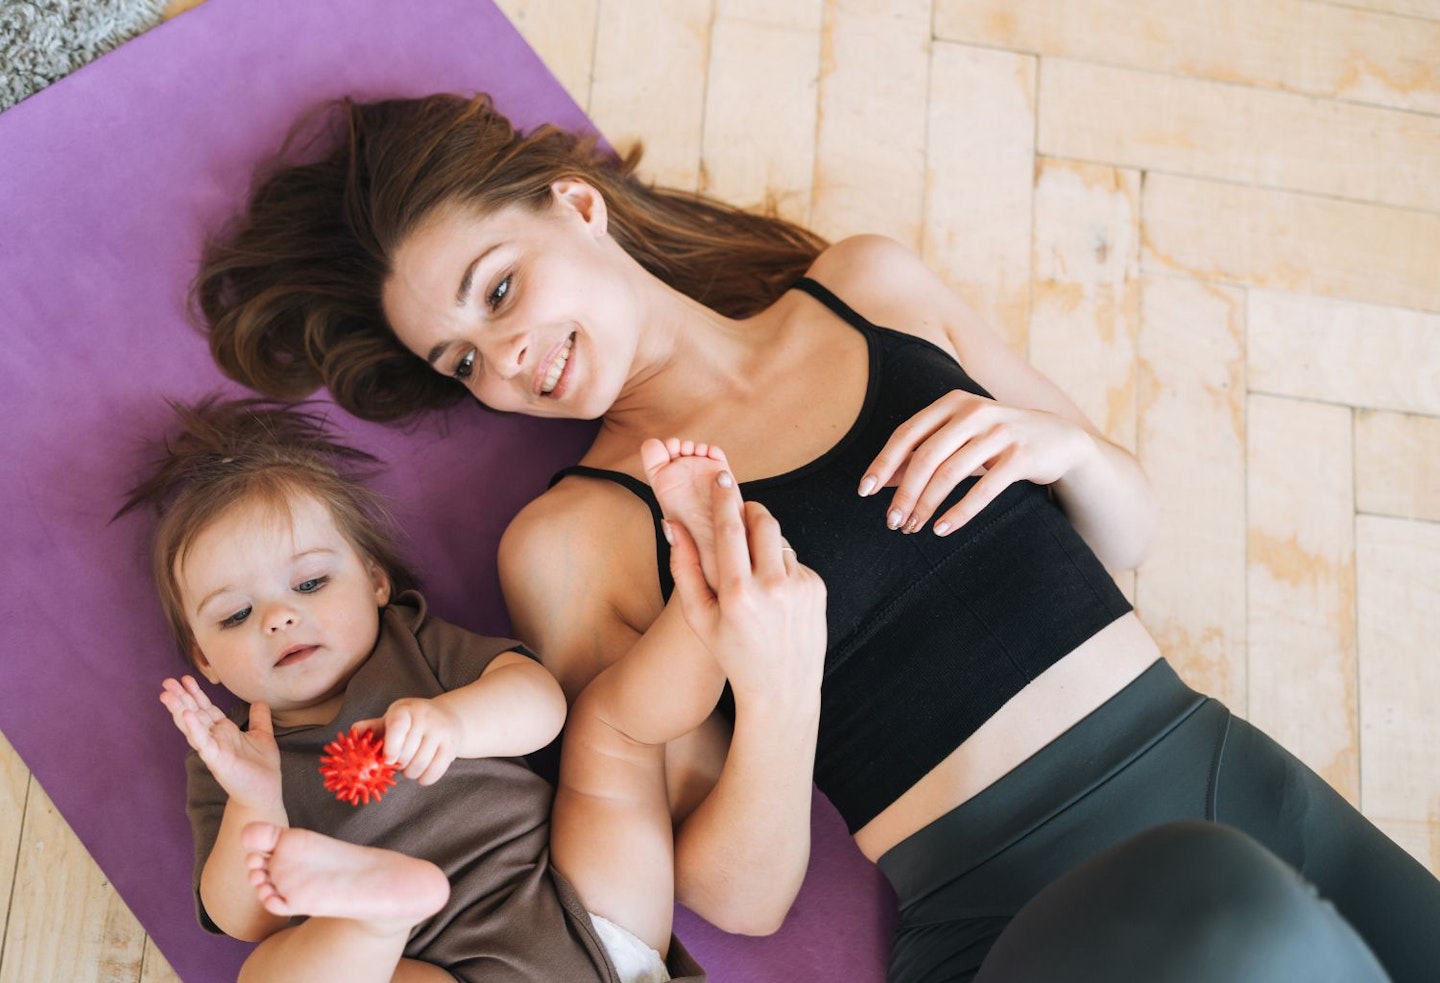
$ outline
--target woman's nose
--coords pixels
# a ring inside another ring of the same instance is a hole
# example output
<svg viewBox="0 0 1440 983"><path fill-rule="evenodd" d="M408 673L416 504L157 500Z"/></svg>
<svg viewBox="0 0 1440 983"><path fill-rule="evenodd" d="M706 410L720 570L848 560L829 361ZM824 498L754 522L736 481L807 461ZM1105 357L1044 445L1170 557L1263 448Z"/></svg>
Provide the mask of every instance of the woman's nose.
<svg viewBox="0 0 1440 983"><path fill-rule="evenodd" d="M497 339L492 349L491 355L487 360L499 377L506 380L512 379L524 370L530 344L528 332L518 331L506 337Z"/></svg>

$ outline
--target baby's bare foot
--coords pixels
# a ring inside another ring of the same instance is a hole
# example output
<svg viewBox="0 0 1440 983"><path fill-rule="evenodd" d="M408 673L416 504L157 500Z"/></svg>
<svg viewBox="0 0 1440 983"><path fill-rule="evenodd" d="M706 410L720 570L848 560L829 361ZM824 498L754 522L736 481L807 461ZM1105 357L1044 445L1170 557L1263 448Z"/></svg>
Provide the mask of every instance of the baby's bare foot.
<svg viewBox="0 0 1440 983"><path fill-rule="evenodd" d="M728 461L719 447L669 437L664 441L649 439L641 445L641 461L646 476L667 519L682 524L694 540L699 554L702 572L712 588L716 583L716 559L713 523L713 496L715 484L720 474L728 471Z"/></svg>
<svg viewBox="0 0 1440 983"><path fill-rule="evenodd" d="M280 916L315 916L349 919L365 922L381 931L407 930L439 910L449 897L449 884L443 872L432 863L393 851L356 845L307 830L256 822L247 824L242 831L251 881L265 910Z"/></svg>

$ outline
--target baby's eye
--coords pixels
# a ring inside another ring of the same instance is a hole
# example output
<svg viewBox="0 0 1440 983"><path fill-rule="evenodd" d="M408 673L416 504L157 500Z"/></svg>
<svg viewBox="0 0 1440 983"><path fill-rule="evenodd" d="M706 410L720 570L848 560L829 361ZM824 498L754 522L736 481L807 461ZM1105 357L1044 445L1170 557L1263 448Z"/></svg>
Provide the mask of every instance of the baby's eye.
<svg viewBox="0 0 1440 983"><path fill-rule="evenodd" d="M251 612L251 607L245 607L219 622L222 629L234 627L244 622Z"/></svg>
<svg viewBox="0 0 1440 983"><path fill-rule="evenodd" d="M508 295L511 285L513 274L507 274L495 287L487 297L487 302L492 310L496 309L504 300Z"/></svg>
<svg viewBox="0 0 1440 983"><path fill-rule="evenodd" d="M313 578L296 585L295 590L301 593L312 593L317 591L327 583L329 579L328 575L320 577Z"/></svg>
<svg viewBox="0 0 1440 983"><path fill-rule="evenodd" d="M457 362L452 372L453 377L461 381L468 380L473 375L476 352L472 349L461 358Z"/></svg>

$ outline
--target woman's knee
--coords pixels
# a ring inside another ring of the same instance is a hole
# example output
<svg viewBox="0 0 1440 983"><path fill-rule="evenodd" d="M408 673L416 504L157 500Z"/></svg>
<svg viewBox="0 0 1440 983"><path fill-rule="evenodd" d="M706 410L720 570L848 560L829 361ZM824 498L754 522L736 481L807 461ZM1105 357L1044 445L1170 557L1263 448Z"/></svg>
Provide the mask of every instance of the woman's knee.
<svg viewBox="0 0 1440 983"><path fill-rule="evenodd" d="M1028 903L1000 936L983 969L980 980L1156 980L1183 981L1384 980L1385 976L1359 937L1298 873L1251 838L1232 828L1205 822L1180 822L1158 827L1118 844L1062 876Z"/></svg>

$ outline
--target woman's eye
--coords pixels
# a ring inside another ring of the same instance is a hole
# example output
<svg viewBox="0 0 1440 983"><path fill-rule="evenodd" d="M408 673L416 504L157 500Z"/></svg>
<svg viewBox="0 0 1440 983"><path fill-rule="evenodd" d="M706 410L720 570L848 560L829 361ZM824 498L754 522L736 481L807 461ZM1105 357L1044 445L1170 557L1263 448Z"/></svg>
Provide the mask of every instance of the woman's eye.
<svg viewBox="0 0 1440 983"><path fill-rule="evenodd" d="M496 309L504 300L508 295L511 286L512 274L507 274L495 287L487 297L487 302L492 310Z"/></svg>
<svg viewBox="0 0 1440 983"><path fill-rule="evenodd" d="M322 576L322 577L313 578L296 585L295 590L301 593L312 593L317 591L327 583L330 578Z"/></svg>
<svg viewBox="0 0 1440 983"><path fill-rule="evenodd" d="M473 376L476 352L472 349L458 360L452 372L453 377L462 381L467 380Z"/></svg>
<svg viewBox="0 0 1440 983"><path fill-rule="evenodd" d="M251 608L247 607L234 613L220 622L221 629L234 627L244 622L251 612Z"/></svg>

